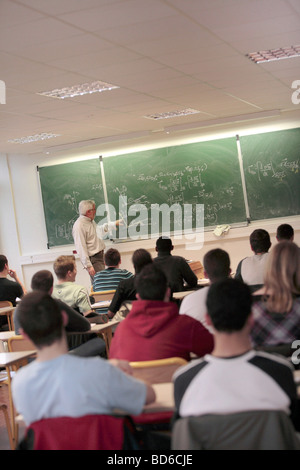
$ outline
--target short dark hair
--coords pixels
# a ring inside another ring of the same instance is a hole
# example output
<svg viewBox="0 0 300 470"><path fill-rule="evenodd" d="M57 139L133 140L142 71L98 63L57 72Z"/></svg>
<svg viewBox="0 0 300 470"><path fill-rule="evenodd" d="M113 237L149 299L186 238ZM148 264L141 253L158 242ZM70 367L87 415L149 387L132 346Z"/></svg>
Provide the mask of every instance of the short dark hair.
<svg viewBox="0 0 300 470"><path fill-rule="evenodd" d="M39 291L34 291L24 296L18 306L18 316L21 327L31 340L37 347L49 346L62 337L63 327L63 320L61 312L57 303L50 295L45 292Z"/></svg>
<svg viewBox="0 0 300 470"><path fill-rule="evenodd" d="M156 241L156 247L158 251L166 252L170 252L173 248L172 240L171 239L167 237L161 236Z"/></svg>
<svg viewBox="0 0 300 470"><path fill-rule="evenodd" d="M51 272L47 270L40 270L33 275L31 282L31 288L34 290L39 290L48 293L53 286L53 282L54 282L53 276Z"/></svg>
<svg viewBox="0 0 300 470"><path fill-rule="evenodd" d="M135 273L138 274L142 269L142 268L148 264L153 262L151 255L147 250L141 248L134 251L132 258L132 262L135 270Z"/></svg>
<svg viewBox="0 0 300 470"><path fill-rule="evenodd" d="M288 224L282 224L278 226L277 230L276 237L278 241L285 240L292 240L294 235L294 230L292 226Z"/></svg>
<svg viewBox="0 0 300 470"><path fill-rule="evenodd" d="M108 266L116 266L120 263L121 257L120 253L117 249L111 248L105 252L104 257L105 265Z"/></svg>
<svg viewBox="0 0 300 470"><path fill-rule="evenodd" d="M67 275L68 271L69 271L73 272L75 265L75 256L73 255L63 255L58 257L55 261L53 266L54 270L55 273L58 279L64 279Z"/></svg>
<svg viewBox="0 0 300 470"><path fill-rule="evenodd" d="M232 333L233 332L242 330L245 325L247 319L251 313L252 299L250 288L244 283L236 279L228 278L212 284L209 289L206 303L209 316L215 329L220 332Z"/></svg>
<svg viewBox="0 0 300 470"><path fill-rule="evenodd" d="M211 250L206 253L203 259L204 268L210 280L216 280L228 277L230 272L230 261L229 254L225 251L219 248Z"/></svg>
<svg viewBox="0 0 300 470"><path fill-rule="evenodd" d="M256 229L251 233L250 238L250 243L251 247L255 254L256 253L264 253L268 252L268 251L271 246L271 242L269 233L266 230L262 229Z"/></svg>
<svg viewBox="0 0 300 470"><path fill-rule="evenodd" d="M8 261L5 255L0 255L0 272L2 272L4 270L5 266L8 262Z"/></svg>
<svg viewBox="0 0 300 470"><path fill-rule="evenodd" d="M163 271L153 263L152 263L145 266L135 279L135 284L136 290L140 297L144 300L163 300L165 296L168 287L168 283L167 278Z"/></svg>

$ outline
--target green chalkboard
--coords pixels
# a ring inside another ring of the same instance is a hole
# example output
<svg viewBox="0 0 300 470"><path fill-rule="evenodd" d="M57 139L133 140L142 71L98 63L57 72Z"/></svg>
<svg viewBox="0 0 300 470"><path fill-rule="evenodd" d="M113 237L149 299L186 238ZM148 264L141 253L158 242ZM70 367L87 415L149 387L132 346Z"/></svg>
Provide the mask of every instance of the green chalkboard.
<svg viewBox="0 0 300 470"><path fill-rule="evenodd" d="M149 235L144 238L150 238L150 234L165 233L167 227L174 231L191 227L199 228L197 212L201 203L204 208L204 227L220 225L246 221L246 213L243 195L237 147L235 138L217 140L145 151L123 155L104 158L103 164L108 197L108 201L117 218L123 217L127 224L129 238L136 234ZM158 221L158 206L167 205L160 212ZM123 228L119 238L127 238ZM174 210L168 214L167 209L173 206Z"/></svg>
<svg viewBox="0 0 300 470"><path fill-rule="evenodd" d="M255 220L288 216L300 214L300 129L288 129L290 130L278 131L241 137L240 140L243 159L247 193L249 202L250 218Z"/></svg>
<svg viewBox="0 0 300 470"><path fill-rule="evenodd" d="M91 199L95 200L97 206L104 202L103 190L99 158L51 166L39 167L38 169L40 180L42 196L48 241L48 247L62 245L73 244L72 231L73 224L78 217L78 205L81 200L86 199Z"/></svg>

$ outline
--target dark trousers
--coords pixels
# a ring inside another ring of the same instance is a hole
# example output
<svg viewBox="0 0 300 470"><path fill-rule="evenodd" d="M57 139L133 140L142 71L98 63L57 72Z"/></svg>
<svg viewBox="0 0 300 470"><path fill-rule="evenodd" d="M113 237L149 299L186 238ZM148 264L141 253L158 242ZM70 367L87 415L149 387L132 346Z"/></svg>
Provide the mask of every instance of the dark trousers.
<svg viewBox="0 0 300 470"><path fill-rule="evenodd" d="M105 269L104 257L104 253L105 252L101 251L92 256L90 256L90 260L94 268L95 272L97 272L101 271Z"/></svg>

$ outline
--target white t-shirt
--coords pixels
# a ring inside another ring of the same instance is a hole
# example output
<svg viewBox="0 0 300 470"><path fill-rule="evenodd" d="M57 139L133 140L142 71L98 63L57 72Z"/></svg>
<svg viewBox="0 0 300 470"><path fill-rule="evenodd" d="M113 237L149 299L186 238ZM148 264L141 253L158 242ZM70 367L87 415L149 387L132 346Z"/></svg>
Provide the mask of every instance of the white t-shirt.
<svg viewBox="0 0 300 470"><path fill-rule="evenodd" d="M207 311L206 304L206 300L209 288L209 286L206 286L184 297L181 303L179 311L180 314L185 314L199 321L213 334L213 330L207 323L205 317Z"/></svg>
<svg viewBox="0 0 300 470"><path fill-rule="evenodd" d="M178 369L173 376L174 384L174 392L176 409L181 417L194 415L235 413L250 410L270 410L275 409L282 410L289 414L291 404L297 397L291 364L286 359L278 356L252 350L239 356L226 358L221 358L210 355L206 355L201 359L193 361L189 364Z"/></svg>
<svg viewBox="0 0 300 470"><path fill-rule="evenodd" d="M27 426L32 422L45 418L66 416L73 417L83 416L89 414L111 414L115 409L122 410L133 415L141 413L146 399L146 385L142 382L129 376L105 360L98 357L86 358L64 354L52 360L41 362L35 361L21 368L14 377L12 383L13 398L16 410L22 415Z"/></svg>

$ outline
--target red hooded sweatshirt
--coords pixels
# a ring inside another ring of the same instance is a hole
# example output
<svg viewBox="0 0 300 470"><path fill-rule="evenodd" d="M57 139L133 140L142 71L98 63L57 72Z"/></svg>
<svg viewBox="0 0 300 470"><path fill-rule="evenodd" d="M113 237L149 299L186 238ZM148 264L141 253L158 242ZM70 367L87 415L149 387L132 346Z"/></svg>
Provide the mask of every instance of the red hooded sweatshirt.
<svg viewBox="0 0 300 470"><path fill-rule="evenodd" d="M132 361L143 361L159 359L171 357L181 357L187 360L190 360L190 351L200 357L212 351L213 347L213 337L209 331L198 321L186 315L179 315L177 305L172 302L141 300L133 301L132 309L125 319L118 325L111 343L109 357Z"/></svg>

